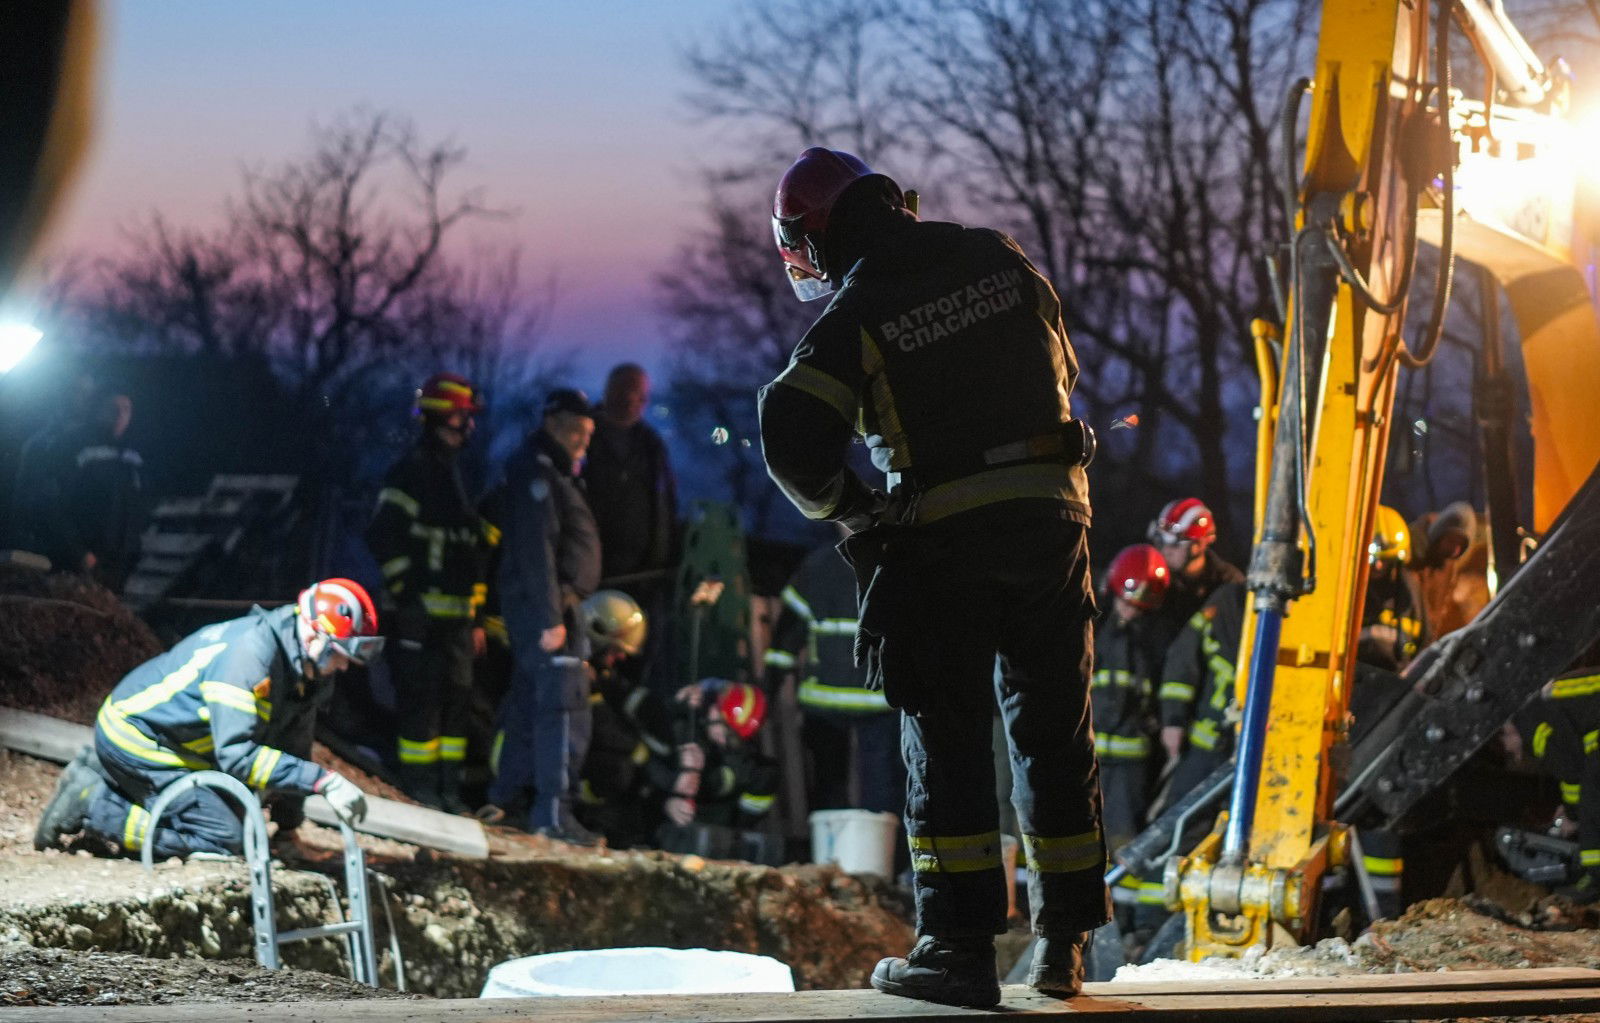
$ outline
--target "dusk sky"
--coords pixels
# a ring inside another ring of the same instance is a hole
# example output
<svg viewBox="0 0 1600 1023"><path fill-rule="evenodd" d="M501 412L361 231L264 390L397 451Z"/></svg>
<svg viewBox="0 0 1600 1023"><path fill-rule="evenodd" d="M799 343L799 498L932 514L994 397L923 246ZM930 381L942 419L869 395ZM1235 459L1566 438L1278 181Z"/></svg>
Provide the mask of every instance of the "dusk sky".
<svg viewBox="0 0 1600 1023"><path fill-rule="evenodd" d="M104 5L98 119L89 159L48 245L50 253L93 252L117 244L119 230L158 210L180 227L217 224L225 196L238 193L242 167L275 165L308 149L310 125L362 106L408 115L424 140L451 138L469 150L469 161L455 176L457 186L483 185L492 203L519 211L509 222L474 227L475 241L523 248L525 276L533 283L554 271L562 283L551 334L553 343L583 348L584 386L594 387L604 366L626 357L657 365L662 355L649 282L699 216L700 198L693 169L709 159L707 131L693 126L681 98L690 85L680 60L684 47L730 14L735 0L549 2L545 0L336 0L111 0Z"/></svg>

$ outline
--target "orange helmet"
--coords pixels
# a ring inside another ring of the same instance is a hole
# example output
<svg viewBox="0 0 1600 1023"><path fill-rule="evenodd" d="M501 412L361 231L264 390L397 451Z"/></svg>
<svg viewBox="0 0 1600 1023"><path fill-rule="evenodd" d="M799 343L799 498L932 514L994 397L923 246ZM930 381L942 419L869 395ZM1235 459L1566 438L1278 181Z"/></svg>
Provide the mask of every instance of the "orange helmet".
<svg viewBox="0 0 1600 1023"><path fill-rule="evenodd" d="M381 652L384 640L378 633L378 616L370 596L358 582L344 578L332 578L315 583L300 594L297 607L298 619L316 636L325 638L322 654L317 657L319 667L325 666L327 650L337 650L359 665L367 663Z"/></svg>
<svg viewBox="0 0 1600 1023"><path fill-rule="evenodd" d="M1106 575L1106 590L1114 596L1121 596L1134 606L1143 610L1154 610L1160 607L1170 580L1170 570L1160 552L1151 544L1136 544L1123 549L1112 561Z"/></svg>
<svg viewBox="0 0 1600 1023"><path fill-rule="evenodd" d="M429 377L416 393L415 411L420 415L446 417L456 412L478 413L483 409L479 396L469 381L459 375L448 373L438 373Z"/></svg>
<svg viewBox="0 0 1600 1023"><path fill-rule="evenodd" d="M747 683L737 683L725 687L718 698L716 706L722 718L741 739L748 740L760 729L767 711L767 702L765 694L755 686Z"/></svg>

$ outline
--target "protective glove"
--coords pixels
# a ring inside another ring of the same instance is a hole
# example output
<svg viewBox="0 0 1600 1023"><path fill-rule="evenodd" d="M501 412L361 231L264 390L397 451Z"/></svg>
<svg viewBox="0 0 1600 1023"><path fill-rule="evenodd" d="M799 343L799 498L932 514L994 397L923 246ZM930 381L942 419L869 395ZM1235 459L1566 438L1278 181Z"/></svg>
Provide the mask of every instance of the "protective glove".
<svg viewBox="0 0 1600 1023"><path fill-rule="evenodd" d="M697 743L683 743L678 748L678 765L681 770L690 771L701 771L705 765L705 752Z"/></svg>
<svg viewBox="0 0 1600 1023"><path fill-rule="evenodd" d="M314 786L314 791L324 797L341 820L353 824L364 820L367 814L367 805L364 793L356 785L337 773L329 772L323 775Z"/></svg>
<svg viewBox="0 0 1600 1023"><path fill-rule="evenodd" d="M680 771L675 778L672 790L674 795L687 798L692 798L698 794L701 781L701 772L696 769L686 769Z"/></svg>
<svg viewBox="0 0 1600 1023"><path fill-rule="evenodd" d="M666 800L663 808L666 816L671 823L681 827L687 826L693 822L696 811L695 802L691 799L675 796Z"/></svg>

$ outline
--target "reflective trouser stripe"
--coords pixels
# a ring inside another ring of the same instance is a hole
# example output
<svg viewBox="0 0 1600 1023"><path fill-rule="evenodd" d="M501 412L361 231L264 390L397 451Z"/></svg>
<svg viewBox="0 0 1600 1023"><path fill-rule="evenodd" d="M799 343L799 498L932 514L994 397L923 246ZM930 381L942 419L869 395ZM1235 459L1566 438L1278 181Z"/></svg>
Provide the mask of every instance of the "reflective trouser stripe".
<svg viewBox="0 0 1600 1023"><path fill-rule="evenodd" d="M150 814L139 805L131 805L126 815L123 832L122 845L126 851L132 852L141 850L146 839L150 821Z"/></svg>
<svg viewBox="0 0 1600 1023"><path fill-rule="evenodd" d="M1586 754L1592 754L1600 749L1600 730L1594 730L1583 735L1583 749Z"/></svg>
<svg viewBox="0 0 1600 1023"><path fill-rule="evenodd" d="M441 736L438 741L439 745L439 752L438 759L442 762L460 762L465 759L467 746L467 738L459 736Z"/></svg>
<svg viewBox="0 0 1600 1023"><path fill-rule="evenodd" d="M769 666L785 669L793 668L796 664L796 659L793 654L770 647L766 652L764 658L764 663Z"/></svg>
<svg viewBox="0 0 1600 1023"><path fill-rule="evenodd" d="M1099 831L1092 831L1071 836L1055 837L1037 836L1024 833L1022 837L1027 865L1031 870L1046 873L1064 873L1096 868L1104 864Z"/></svg>
<svg viewBox="0 0 1600 1023"><path fill-rule="evenodd" d="M916 518L919 523L930 523L949 516L987 505L1015 499L1040 499L1072 501L1076 493L1070 467L1059 463L1029 463L1021 465L987 470L959 479L933 486L922 494L917 505Z"/></svg>
<svg viewBox="0 0 1600 1023"><path fill-rule="evenodd" d="M398 739L398 756L402 764L426 764L435 763L440 760L440 740L436 738L420 742L402 738Z"/></svg>
<svg viewBox="0 0 1600 1023"><path fill-rule="evenodd" d="M738 800L739 809L747 814L758 815L766 813L771 807L775 799L775 795L760 795L745 793L740 796Z"/></svg>
<svg viewBox="0 0 1600 1023"><path fill-rule="evenodd" d="M1554 730L1553 725L1547 722L1540 722L1536 727L1533 734L1532 749L1534 757L1542 759L1546 754L1549 740Z"/></svg>
<svg viewBox="0 0 1600 1023"><path fill-rule="evenodd" d="M1600 674L1555 680L1551 686L1551 697L1556 699L1569 698L1591 695L1600 691Z"/></svg>
<svg viewBox="0 0 1600 1023"><path fill-rule="evenodd" d="M1216 722L1205 719L1200 719L1193 722L1189 730L1189 740L1192 745L1201 750L1210 751L1216 747L1219 737L1219 728Z"/></svg>
<svg viewBox="0 0 1600 1023"><path fill-rule="evenodd" d="M807 678L798 688L796 697L800 705L825 710L854 711L885 711L889 709L886 699L881 692L857 687L832 686L821 683L814 678Z"/></svg>
<svg viewBox="0 0 1600 1023"><path fill-rule="evenodd" d="M1371 876L1399 876L1403 870L1403 860L1399 858L1389 858L1370 856L1363 856L1363 865Z"/></svg>
<svg viewBox="0 0 1600 1023"><path fill-rule="evenodd" d="M1130 759L1134 760L1146 758L1149 752L1149 742L1146 736L1121 736L1105 734L1097 734L1095 738L1095 746L1097 754L1116 759Z"/></svg>
<svg viewBox="0 0 1600 1023"><path fill-rule="evenodd" d="M1579 804L1581 796L1581 785L1577 783L1562 782L1560 785L1563 802L1568 805L1576 807Z"/></svg>
<svg viewBox="0 0 1600 1023"><path fill-rule="evenodd" d="M1162 684L1158 692L1158 698L1163 701L1178 701L1187 703L1193 701L1195 694L1195 688L1190 684L1178 682L1167 682Z"/></svg>
<svg viewBox="0 0 1600 1023"><path fill-rule="evenodd" d="M918 873L939 873L968 872L999 868L1001 864L1000 833L996 830L983 833L961 836L910 835L909 840L913 870Z"/></svg>
<svg viewBox="0 0 1600 1023"><path fill-rule="evenodd" d="M1583 849L1580 853L1580 865L1586 868L1600 866L1600 849Z"/></svg>
<svg viewBox="0 0 1600 1023"><path fill-rule="evenodd" d="M1122 905L1164 905L1164 884L1159 881L1145 881L1131 875L1126 875L1112 889L1112 898L1115 903Z"/></svg>
<svg viewBox="0 0 1600 1023"><path fill-rule="evenodd" d="M465 619L474 617L477 602L475 598L434 593L421 594L421 601L428 617L447 619Z"/></svg>
<svg viewBox="0 0 1600 1023"><path fill-rule="evenodd" d="M389 580L404 573L411 565L411 558L406 555L402 555L385 562L381 567L381 572L384 579Z"/></svg>
<svg viewBox="0 0 1600 1023"><path fill-rule="evenodd" d="M499 765L505 740L505 732L497 731L491 746L489 764L491 774L498 774ZM635 763L643 763L637 759Z"/></svg>

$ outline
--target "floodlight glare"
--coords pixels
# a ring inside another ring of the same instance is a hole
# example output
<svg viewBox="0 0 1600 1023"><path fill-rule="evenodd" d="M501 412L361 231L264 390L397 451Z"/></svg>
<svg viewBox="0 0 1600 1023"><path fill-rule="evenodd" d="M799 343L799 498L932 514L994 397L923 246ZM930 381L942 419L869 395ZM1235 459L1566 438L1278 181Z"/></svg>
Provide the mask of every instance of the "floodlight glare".
<svg viewBox="0 0 1600 1023"><path fill-rule="evenodd" d="M0 373L9 372L29 353L42 338L42 331L32 325L23 323L0 323Z"/></svg>

